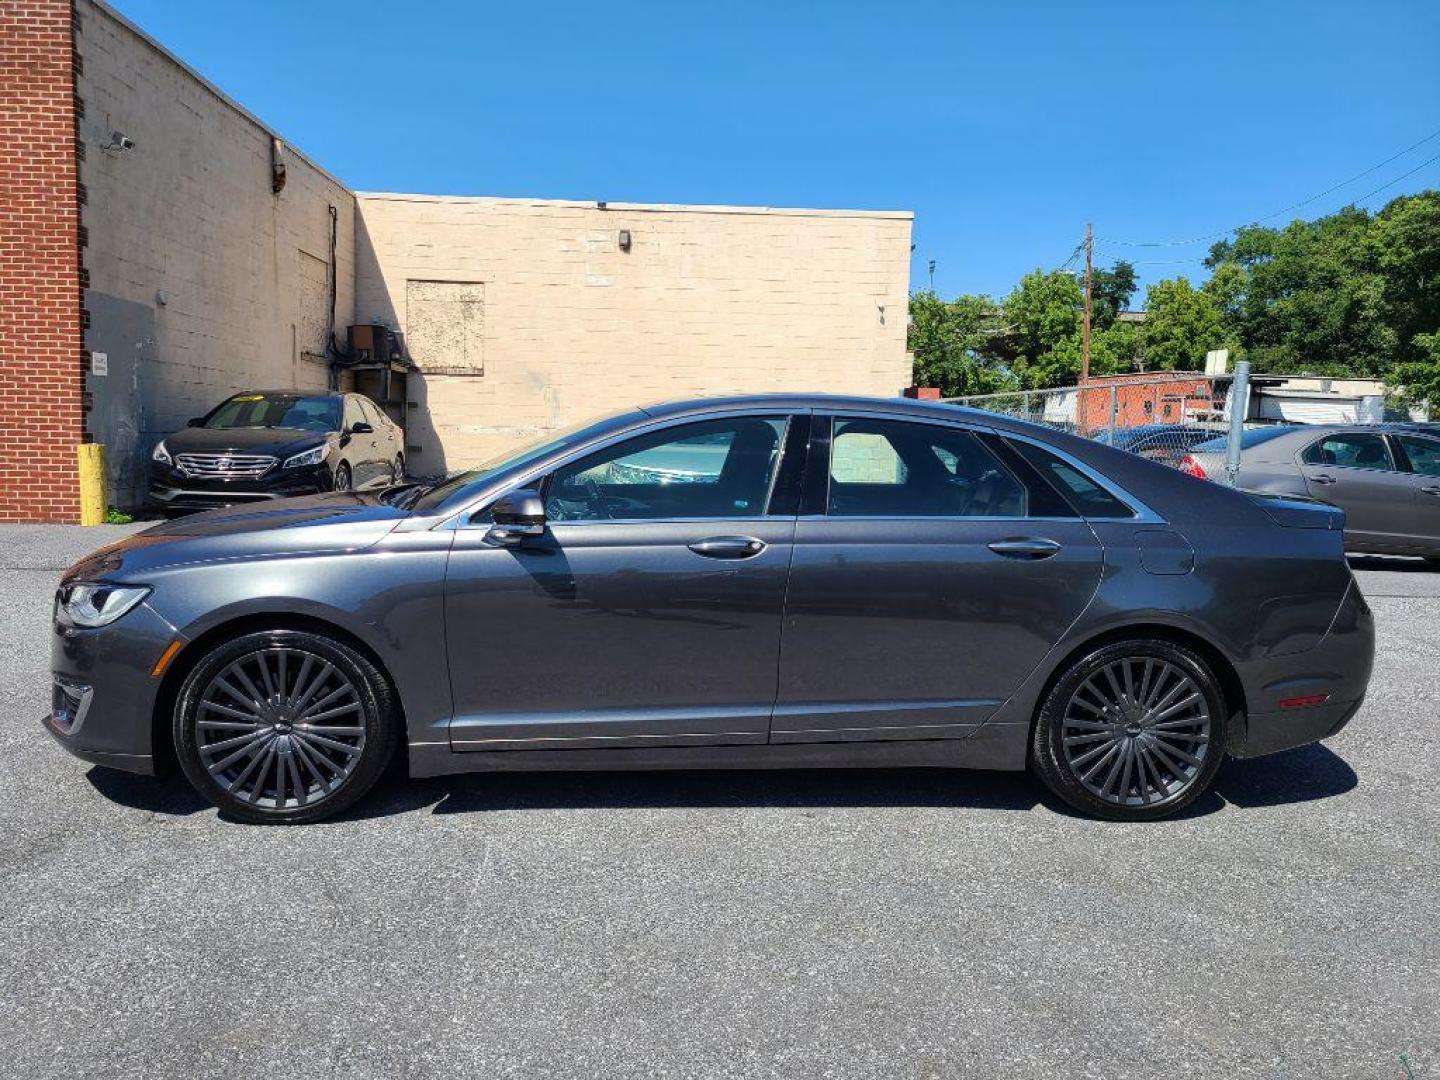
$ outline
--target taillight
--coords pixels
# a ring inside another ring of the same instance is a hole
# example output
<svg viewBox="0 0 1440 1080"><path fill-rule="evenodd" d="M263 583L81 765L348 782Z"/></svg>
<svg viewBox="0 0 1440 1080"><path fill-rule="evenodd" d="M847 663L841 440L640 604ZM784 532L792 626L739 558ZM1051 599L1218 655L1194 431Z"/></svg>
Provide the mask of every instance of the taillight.
<svg viewBox="0 0 1440 1080"><path fill-rule="evenodd" d="M1207 475L1205 471L1198 461L1191 454L1187 454L1179 461L1177 468L1182 472L1200 479L1208 479Z"/></svg>

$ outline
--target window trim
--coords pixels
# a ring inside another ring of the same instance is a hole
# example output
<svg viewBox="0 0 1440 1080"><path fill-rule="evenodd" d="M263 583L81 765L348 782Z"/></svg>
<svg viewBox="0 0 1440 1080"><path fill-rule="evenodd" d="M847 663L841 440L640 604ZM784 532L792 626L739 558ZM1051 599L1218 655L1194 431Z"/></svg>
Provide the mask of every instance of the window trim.
<svg viewBox="0 0 1440 1080"><path fill-rule="evenodd" d="M661 418L611 434L538 463L534 463L517 477L499 482L467 505L449 515L433 528L459 530L477 529L488 530L493 522L474 520L505 494L526 487L538 479L546 481L557 470L580 459L638 437L655 432L700 423L730 419L767 419L779 417L786 422L780 445L781 457L771 478L765 506L757 517L793 518L794 514L770 515L770 503L784 462L789 430L798 418L811 415L812 410L801 408L737 408L707 413L696 413ZM556 521L554 525L577 526L678 524L748 520L743 517L728 518L708 517L669 518L624 518L564 521Z"/></svg>

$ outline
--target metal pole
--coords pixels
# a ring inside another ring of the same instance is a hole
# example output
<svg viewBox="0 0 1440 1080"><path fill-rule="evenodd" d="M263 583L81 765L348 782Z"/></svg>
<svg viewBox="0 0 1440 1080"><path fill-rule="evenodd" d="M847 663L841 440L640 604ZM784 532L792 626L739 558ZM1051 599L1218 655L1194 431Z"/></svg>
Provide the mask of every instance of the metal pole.
<svg viewBox="0 0 1440 1080"><path fill-rule="evenodd" d="M1115 432L1117 421L1118 406L1117 399L1117 386L1112 382L1110 389L1108 428L1109 433L1108 442L1111 446L1115 446Z"/></svg>
<svg viewBox="0 0 1440 1080"><path fill-rule="evenodd" d="M1225 473L1227 486L1237 486L1244 421L1248 413L1250 362L1242 360L1237 362L1229 398L1229 427L1227 441Z"/></svg>
<svg viewBox="0 0 1440 1080"><path fill-rule="evenodd" d="M1087 223L1084 242L1085 250L1085 264L1083 298L1082 347L1080 385L1088 381L1090 371L1091 345L1092 269L1093 245L1092 225Z"/></svg>

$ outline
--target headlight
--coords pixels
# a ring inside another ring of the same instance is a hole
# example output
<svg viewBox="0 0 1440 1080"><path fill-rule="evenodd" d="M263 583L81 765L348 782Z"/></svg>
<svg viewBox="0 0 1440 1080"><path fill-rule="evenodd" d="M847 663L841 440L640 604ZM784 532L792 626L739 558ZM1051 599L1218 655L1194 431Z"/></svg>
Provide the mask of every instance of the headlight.
<svg viewBox="0 0 1440 1080"><path fill-rule="evenodd" d="M117 620L141 602L152 590L147 586L122 586L96 582L76 582L62 588L57 599L59 611L74 625L89 628L104 626Z"/></svg>
<svg viewBox="0 0 1440 1080"><path fill-rule="evenodd" d="M173 460L163 440L154 447L151 460L168 465L173 465Z"/></svg>
<svg viewBox="0 0 1440 1080"><path fill-rule="evenodd" d="M322 444L314 448L292 456L285 460L282 467L286 468L317 465L324 461L328 448L327 444Z"/></svg>

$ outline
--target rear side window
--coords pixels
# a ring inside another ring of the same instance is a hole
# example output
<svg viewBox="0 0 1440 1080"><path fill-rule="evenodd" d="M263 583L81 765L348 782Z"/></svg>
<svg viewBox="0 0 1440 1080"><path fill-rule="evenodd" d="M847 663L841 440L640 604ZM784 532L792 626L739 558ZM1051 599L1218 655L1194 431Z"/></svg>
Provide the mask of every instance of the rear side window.
<svg viewBox="0 0 1440 1080"><path fill-rule="evenodd" d="M914 422L837 417L831 444L828 513L833 516L1021 517L1027 514L1027 490L971 432L962 429Z"/></svg>
<svg viewBox="0 0 1440 1080"><path fill-rule="evenodd" d="M1103 519L1123 519L1135 517L1135 512L1132 508L1058 456L1031 443L1020 440L1007 440L1008 444L1039 472L1053 483L1086 518Z"/></svg>
<svg viewBox="0 0 1440 1080"><path fill-rule="evenodd" d="M1390 470L1394 468L1384 437L1375 433L1341 433L1328 436L1312 444L1305 450L1302 459L1305 464Z"/></svg>

